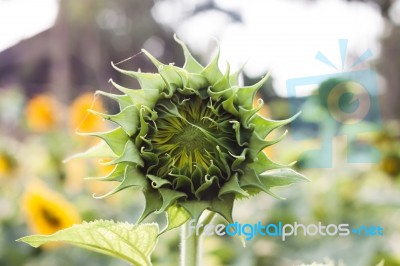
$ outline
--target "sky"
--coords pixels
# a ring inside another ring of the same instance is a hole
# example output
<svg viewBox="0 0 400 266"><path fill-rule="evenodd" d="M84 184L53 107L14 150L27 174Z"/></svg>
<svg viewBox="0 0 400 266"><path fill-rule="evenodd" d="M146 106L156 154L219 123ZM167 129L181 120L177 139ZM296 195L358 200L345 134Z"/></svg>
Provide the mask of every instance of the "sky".
<svg viewBox="0 0 400 266"><path fill-rule="evenodd" d="M21 40L30 37L47 29L53 25L57 14L58 5L56 0L0 0L0 51L1 51L17 43Z"/></svg>
<svg viewBox="0 0 400 266"><path fill-rule="evenodd" d="M270 0L266 1L254 0L216 0L217 4L222 7L239 13L243 19L243 23L233 23L228 17L216 12L209 12L202 15L187 19L182 23L182 17L197 4L206 0L172 0L168 1L158 1L153 10L153 16L160 22L170 26L197 54L209 54L216 45L214 37L218 39L221 46L221 56L222 62L229 61L232 69L236 69L245 63L244 71L250 76L254 77L264 75L269 70L274 78L274 85L279 95L286 96L286 81L293 78L332 73L335 69L314 59L319 50L335 65L341 66L338 44L338 39L348 39L348 52L350 56L346 58L345 70L351 70L349 67L356 58L368 49L372 52L372 60L379 56L379 39L384 31L384 22L377 9L372 6L361 3L350 3L340 0L299 1L287 0ZM52 26L57 14L57 0L0 0L0 51L13 45L23 39L34 35ZM393 12L395 17L399 13L400 3ZM362 66L369 67L368 61ZM226 63L221 63L222 68L226 67Z"/></svg>
<svg viewBox="0 0 400 266"><path fill-rule="evenodd" d="M340 0L301 1L285 0L270 0L266 1L254 0L241 1L237 0L215 0L219 5L225 8L240 13L243 19L243 24L231 22L228 17L212 12L186 20L185 24L181 23L175 13L163 13L166 9L186 11L190 9L179 1L169 1L154 8L155 17L160 17L162 22L169 24L177 33L180 38L187 42L192 49L200 54L210 53L210 46L215 47L214 35L219 39L221 48L221 59L231 62L231 69L236 69L246 62L244 70L250 77L257 77L270 71L274 79L274 86L280 96L286 96L286 80L294 78L312 76L331 73L337 70L314 59L319 50L335 65L341 67L341 60L338 44L338 39L348 39L348 55L345 64L345 70L351 71L350 67L356 58L369 49L372 53L369 63L379 56L379 45L378 41L384 30L384 22L377 8L363 3L350 3ZM368 61L360 67L369 67ZM202 0L192 0L191 2L202 2Z"/></svg>

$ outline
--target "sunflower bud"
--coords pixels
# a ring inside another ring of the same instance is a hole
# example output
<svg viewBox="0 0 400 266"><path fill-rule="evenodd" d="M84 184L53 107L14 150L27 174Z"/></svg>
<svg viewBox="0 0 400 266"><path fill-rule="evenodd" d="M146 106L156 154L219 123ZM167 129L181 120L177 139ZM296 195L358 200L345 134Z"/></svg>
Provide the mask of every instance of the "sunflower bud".
<svg viewBox="0 0 400 266"><path fill-rule="evenodd" d="M285 185L305 180L303 176L290 169L271 161L263 151L263 149L280 141L282 137L275 140L264 140L270 132L290 122L293 118L281 121L269 120L257 114L264 102L260 99L253 105L255 96L268 77L266 76L253 86L237 86L238 72L231 74L229 66L224 74L218 67L219 52L205 68L194 59L184 43L175 38L183 49L185 60L184 68L163 64L146 51L142 50L158 69L158 73L146 73L124 70L112 65L116 70L139 81L141 89L130 89L110 81L122 94L118 95L100 91L96 93L113 99L119 103L120 112L112 115L91 111L91 112L115 123L117 127L111 131L86 134L100 137L104 142L74 157L95 157L112 158L105 163L115 165L114 170L107 176L96 179L111 181L119 181L120 185L106 196L133 186L141 187L146 199L146 206L140 221L153 212L162 212L172 205L183 207L196 220L205 209L219 213L228 221L232 221L232 207L235 199L249 196L262 191L275 196L270 190L271 187Z"/></svg>

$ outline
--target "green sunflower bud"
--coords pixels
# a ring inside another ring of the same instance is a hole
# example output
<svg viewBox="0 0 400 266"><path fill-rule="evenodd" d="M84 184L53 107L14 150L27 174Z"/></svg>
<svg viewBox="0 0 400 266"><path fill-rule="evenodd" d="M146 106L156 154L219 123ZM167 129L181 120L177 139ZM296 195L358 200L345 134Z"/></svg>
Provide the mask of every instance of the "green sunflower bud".
<svg viewBox="0 0 400 266"><path fill-rule="evenodd" d="M234 199L250 196L262 191L275 196L270 190L272 187L285 185L306 180L306 178L287 167L272 162L262 150L280 141L283 137L270 141L264 139L273 130L289 123L294 117L281 121L268 120L257 113L264 102L259 98L257 106L253 106L254 97L268 77L266 76L253 86L239 87L237 83L239 72L231 74L229 66L224 74L218 67L219 52L205 68L195 60L184 43L175 38L183 49L185 60L184 68L163 64L146 51L142 50L158 69L158 73L144 73L124 70L112 65L116 70L139 81L141 89L130 89L110 81L123 94L119 95L98 91L97 94L103 95L118 101L120 108L120 113L112 115L90 111L117 124L116 128L110 131L88 134L102 138L103 142L87 151L73 157L101 157L112 158L106 164L114 164L116 168L107 176L96 179L108 181L119 181L120 185L104 197L130 187L141 187L146 198L146 206L140 221L153 212L161 212L172 206L182 207L196 220L205 209L218 213L231 223Z"/></svg>

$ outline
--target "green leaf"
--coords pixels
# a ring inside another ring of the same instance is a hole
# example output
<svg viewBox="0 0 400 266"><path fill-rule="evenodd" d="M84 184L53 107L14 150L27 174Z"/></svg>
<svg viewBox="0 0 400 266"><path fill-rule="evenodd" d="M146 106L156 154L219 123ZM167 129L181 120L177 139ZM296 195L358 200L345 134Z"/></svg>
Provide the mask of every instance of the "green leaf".
<svg viewBox="0 0 400 266"><path fill-rule="evenodd" d="M161 233L171 230L180 226L186 222L191 216L190 215L183 207L175 205L171 205L166 211L167 219L167 223L168 223L166 227Z"/></svg>
<svg viewBox="0 0 400 266"><path fill-rule="evenodd" d="M16 241L24 242L34 247L38 247L49 242L63 242L83 248L118 258L122 259L132 264L141 266L148 265L152 265L150 258L156 244L159 230L158 225L154 223L148 224L133 225L128 223L98 220L99 221L87 222L59 231L52 235L34 235L21 238Z"/></svg>
<svg viewBox="0 0 400 266"><path fill-rule="evenodd" d="M282 168L280 169L276 169L267 171L259 175L260 181L267 187L283 186L288 185L295 183L307 181L309 181L306 177L289 168Z"/></svg>

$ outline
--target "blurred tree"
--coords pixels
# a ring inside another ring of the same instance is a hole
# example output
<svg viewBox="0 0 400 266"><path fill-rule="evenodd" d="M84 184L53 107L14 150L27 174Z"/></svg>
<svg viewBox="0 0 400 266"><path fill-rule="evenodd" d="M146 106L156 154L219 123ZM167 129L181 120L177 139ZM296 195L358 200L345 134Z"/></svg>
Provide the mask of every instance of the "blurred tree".
<svg viewBox="0 0 400 266"><path fill-rule="evenodd" d="M382 101L381 108L383 117L387 119L400 119L400 107L397 100L400 99L400 77L398 73L400 72L400 49L399 45L400 39L400 26L395 22L396 14L392 13L392 9L394 9L395 3L399 0L346 0L349 1L357 1L369 3L372 3L380 9L382 15L385 19L386 26L385 29L384 37L381 41L381 55L378 61L378 70L385 79L386 81L386 92L381 96Z"/></svg>
<svg viewBox="0 0 400 266"><path fill-rule="evenodd" d="M381 55L379 60L378 69L381 74L386 80L386 87L387 91L385 93L382 97L382 102L381 106L382 112L385 118L394 119L400 119L400 106L398 102L400 98L400 53L400 25L392 25L391 29L391 33L386 36L382 41L382 46Z"/></svg>
<svg viewBox="0 0 400 266"><path fill-rule="evenodd" d="M358 2L372 3L377 6L378 6L381 12L382 16L386 17L387 19L389 16L389 11L392 6L392 4L397 0L346 0L349 2L360 1Z"/></svg>
<svg viewBox="0 0 400 266"><path fill-rule="evenodd" d="M29 96L45 91L53 91L61 101L67 102L86 89L93 91L98 88L105 88L108 78L121 79L118 73L111 68L110 64L111 60L116 63L138 53L143 47L159 57L163 61L172 61L172 57L179 62L183 60L171 33L165 32L154 20L151 14L152 1L138 0L118 0L114 1L98 0L88 0L83 2L60 0L58 16L53 27L0 53L0 87L21 86ZM137 70L139 65L143 68L153 68L152 64L141 54L123 63L120 67Z"/></svg>

